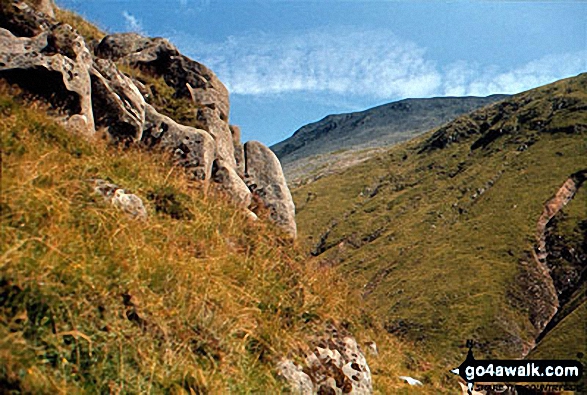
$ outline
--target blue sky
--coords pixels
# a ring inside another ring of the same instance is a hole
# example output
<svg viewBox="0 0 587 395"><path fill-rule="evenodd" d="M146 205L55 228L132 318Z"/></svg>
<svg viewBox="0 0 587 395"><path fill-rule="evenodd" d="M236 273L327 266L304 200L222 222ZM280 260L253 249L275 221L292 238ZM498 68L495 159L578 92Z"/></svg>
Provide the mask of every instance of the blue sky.
<svg viewBox="0 0 587 395"><path fill-rule="evenodd" d="M587 71L587 1L466 1L284 0L57 0L57 4L76 11L109 32L135 31L148 35L168 38L185 54L211 68L231 91L231 123L242 126L243 140L258 140L270 145L290 136L299 127L333 113L356 111L408 97L487 95L495 93L515 93Z"/></svg>

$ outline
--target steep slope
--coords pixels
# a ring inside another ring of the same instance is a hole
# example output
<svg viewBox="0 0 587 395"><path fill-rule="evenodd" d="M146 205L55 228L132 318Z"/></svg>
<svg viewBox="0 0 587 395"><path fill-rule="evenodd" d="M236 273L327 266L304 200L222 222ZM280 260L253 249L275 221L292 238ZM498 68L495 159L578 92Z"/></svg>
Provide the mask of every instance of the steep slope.
<svg viewBox="0 0 587 395"><path fill-rule="evenodd" d="M360 289L366 302L373 307L388 331L416 342L450 359L461 353L459 347L466 338L475 339L480 355L522 357L534 347L535 339L544 339L544 354L567 356L585 351L585 341L572 347L559 338L584 339L585 305L584 299L585 269L584 241L587 210L585 191L578 189L575 197L566 186L569 179L581 179L587 167L587 73L526 92L461 117L417 139L395 147L369 161L295 190L299 228L311 254L325 265L336 266ZM545 256L539 249L545 227L548 233ZM543 215L547 203L554 218L550 220ZM549 322L558 318L563 330ZM555 244L556 240L568 240L563 246Z"/></svg>
<svg viewBox="0 0 587 395"><path fill-rule="evenodd" d="M399 392L405 385L396 376L418 371L428 393L451 393L457 384L445 381L446 374L431 357L385 333L359 302L359 298L332 269L309 263L288 237L269 220L273 213L258 200L254 202L261 220L256 220L229 194L211 187L218 177L232 178L226 166L205 169L216 175L214 180L194 179L194 170L200 167L188 150L193 136L207 136L190 126L211 127L209 117L193 117L189 106L202 107L174 93L163 76L127 64L126 75L113 62L88 58L89 40L102 39L105 34L74 14L55 9L58 25L22 2L1 0L0 25L29 29L28 36L15 39L12 33L0 28L0 37L16 46L0 45L0 56L7 60L0 65L0 141L2 149L0 191L0 393L48 394L61 393L152 393L156 394L249 393L281 393L287 391L279 366L301 366L306 356L315 356L304 374L312 379L310 385L327 384L352 388L359 384L383 394ZM59 74L60 65L73 65L81 57L94 63L91 107L62 105L79 103L88 86L67 85L85 72ZM30 51L22 57L48 60L26 72L10 70L13 59L8 50L25 42L44 46L41 53ZM146 136L153 140L184 132L177 149L157 150L136 141ZM379 357L368 353L366 362L360 347L373 347L376 341ZM141 201L141 216L127 216L137 199ZM236 129L231 128L234 151L241 148ZM154 40L130 35L116 36L152 44ZM361 382L348 373L357 371L355 360L361 364ZM222 110L222 103L203 102L211 110ZM336 352L345 356L334 365L328 356ZM202 99L203 93L193 86L188 95ZM194 67L190 61L177 55L175 60ZM28 3L50 5L51 1L35 0ZM146 102L140 99L144 92L152 94ZM99 130L88 127L93 117ZM174 116L182 125L162 114ZM250 149L262 150L258 143ZM272 156L268 150L260 158Z"/></svg>
<svg viewBox="0 0 587 395"><path fill-rule="evenodd" d="M364 150L368 148L382 147L407 140L421 133L441 125L461 115L497 101L505 99L508 95L493 95L488 97L449 97L422 99L407 99L375 107L364 111L342 114L330 115L319 121L302 127L287 139L271 147L282 163L288 179L296 181L307 173L320 168L320 156L343 150ZM342 157L337 162L345 163L349 158ZM332 163L333 155L327 155L328 161Z"/></svg>

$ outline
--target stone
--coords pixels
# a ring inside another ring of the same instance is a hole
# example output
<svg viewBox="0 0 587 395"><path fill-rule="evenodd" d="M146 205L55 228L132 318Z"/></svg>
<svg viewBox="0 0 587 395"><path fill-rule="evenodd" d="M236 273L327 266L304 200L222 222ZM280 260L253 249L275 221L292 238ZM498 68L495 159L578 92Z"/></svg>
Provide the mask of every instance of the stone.
<svg viewBox="0 0 587 395"><path fill-rule="evenodd" d="M220 119L227 123L229 115L229 94L227 89L211 70L205 66L181 54L176 47L167 40L162 38L147 38L135 33L125 33L121 34L115 34L104 37L97 47L95 52L98 57L115 60L121 60L130 65L148 71L154 75L163 77L167 84L175 89L177 97L191 98L197 106L212 107L218 111Z"/></svg>
<svg viewBox="0 0 587 395"><path fill-rule="evenodd" d="M15 83L25 90L44 97L53 105L62 109L70 116L78 114L85 118L90 133L94 132L94 121L92 109L90 70L92 66L92 57L82 37L78 34L68 25L56 25L32 38L16 37L9 31L5 29L0 29L0 78L4 78L10 83Z"/></svg>
<svg viewBox="0 0 587 395"><path fill-rule="evenodd" d="M247 209L246 211L245 209L245 214L246 216L249 221L254 222L258 220L258 216L253 212L252 211Z"/></svg>
<svg viewBox="0 0 587 395"><path fill-rule="evenodd" d="M36 9L23 1L0 1L0 27L11 31L15 36L22 37L34 37L45 31L48 31L55 23L47 17L53 17L53 15L47 15L42 12L42 9ZM47 0L40 0L39 3L45 3Z"/></svg>
<svg viewBox="0 0 587 395"><path fill-rule="evenodd" d="M244 148L241 142L241 131L239 126L233 125L229 125L230 130L233 144L234 155L235 159L235 165L236 165L235 169L237 173L240 177L244 177L245 164L244 159Z"/></svg>
<svg viewBox="0 0 587 395"><path fill-rule="evenodd" d="M245 159L245 174L244 181L254 195L258 196L263 203L269 210L271 219L288 234L295 239L297 231L295 220L295 206L289 189L286 182L280 162L272 151L261 143L254 141L249 141L244 145Z"/></svg>
<svg viewBox="0 0 587 395"><path fill-rule="evenodd" d="M243 180L239 177L234 168L225 162L217 158L213 165L213 180L220 185L221 189L225 191L231 198L233 202L239 206L246 208L250 206L252 198L252 194Z"/></svg>
<svg viewBox="0 0 587 395"><path fill-rule="evenodd" d="M126 213L135 219L146 220L148 216L147 212L141 199L136 194L128 193L117 185L101 179L88 180L94 184L94 191L104 197L104 199L110 203L115 207Z"/></svg>
<svg viewBox="0 0 587 395"><path fill-rule="evenodd" d="M114 63L109 60L97 59L91 71L92 89L92 102L96 125L106 127L110 136L116 141L135 142L141 140L145 115L146 103L141 93L131 79L118 70Z"/></svg>
<svg viewBox="0 0 587 395"><path fill-rule="evenodd" d="M214 139L216 143L216 153L218 158L224 161L233 168L236 168L236 164L232 134L228 125L228 123L222 120L218 111L207 107L197 108L197 120L202 123L208 132Z"/></svg>
<svg viewBox="0 0 587 395"><path fill-rule="evenodd" d="M366 348L369 353L373 356L378 356L378 349L376 344L374 341L370 341L365 343Z"/></svg>
<svg viewBox="0 0 587 395"><path fill-rule="evenodd" d="M287 381L293 391L302 393L337 394L349 394L364 395L373 393L372 381L370 369L364 356L355 339L349 334L341 334L334 326L329 324L325 333L317 337L312 351L305 356L305 367L301 367L287 359L282 359L277 366L277 373Z"/></svg>
<svg viewBox="0 0 587 395"><path fill-rule="evenodd" d="M157 147L172 154L174 160L188 171L194 179L204 181L210 180L212 175L212 167L215 156L215 144L213 139L206 131L179 124L170 118L157 112L153 107L147 104L146 111L142 142L149 148L153 148Z"/></svg>
<svg viewBox="0 0 587 395"><path fill-rule="evenodd" d="M36 10L42 13L47 17L51 18L55 18L54 7L53 0L32 0L30 2Z"/></svg>
<svg viewBox="0 0 587 395"><path fill-rule="evenodd" d="M148 38L136 33L119 33L105 36L95 49L95 55L100 58L116 61L131 54L139 53L149 46L153 47L153 39ZM153 61L158 58L155 56L149 61Z"/></svg>
<svg viewBox="0 0 587 395"><path fill-rule="evenodd" d="M300 395L311 395L315 393L314 386L310 377L305 373L304 373L302 368L291 361L292 360L283 359L278 363L277 368L278 375L285 379L289 383L293 393Z"/></svg>

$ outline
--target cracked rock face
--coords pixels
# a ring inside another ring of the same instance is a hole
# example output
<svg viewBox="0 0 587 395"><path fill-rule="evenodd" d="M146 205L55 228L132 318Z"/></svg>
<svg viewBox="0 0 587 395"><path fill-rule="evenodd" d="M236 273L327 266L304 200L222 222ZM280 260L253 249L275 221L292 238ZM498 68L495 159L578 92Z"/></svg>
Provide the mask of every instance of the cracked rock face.
<svg viewBox="0 0 587 395"><path fill-rule="evenodd" d="M77 34L69 25L56 25L47 30L42 32L35 36L30 38L14 36L10 31L0 28L0 78L4 78L11 83L14 83L33 93L45 96L52 104L65 110L70 116L78 114L84 119L88 127L88 132L93 131L94 127L91 93L91 87L89 71L92 66L92 57L82 37Z"/></svg>
<svg viewBox="0 0 587 395"><path fill-rule="evenodd" d="M295 208L291 194L286 182L280 162L272 151L261 143L254 141L249 141L244 145L245 159L245 175L244 180L252 193L259 197L264 204L269 209L271 219L293 238L296 237L297 230L295 220Z"/></svg>
<svg viewBox="0 0 587 395"><path fill-rule="evenodd" d="M92 103L96 124L107 128L109 133L115 140L136 142L141 140L145 114L146 103L142 95L131 79L118 70L112 61L97 59L91 71L92 89Z"/></svg>
<svg viewBox="0 0 587 395"><path fill-rule="evenodd" d="M220 119L227 121L229 114L229 92L212 71L203 65L183 55L168 40L161 38L147 38L135 33L123 33L106 36L97 47L95 52L98 57L115 60L122 60L132 66L147 70L156 75L163 76L167 84L175 89L178 97L192 98L194 103L212 107L218 110Z"/></svg>
<svg viewBox="0 0 587 395"><path fill-rule="evenodd" d="M306 394L369 394L373 393L371 373L365 357L355 339L348 334L342 334L333 326L329 324L325 334L318 339L312 352L306 355L304 368L285 358L277 366L278 374L285 379L295 393Z"/></svg>
<svg viewBox="0 0 587 395"><path fill-rule="evenodd" d="M212 166L215 156L215 147L214 140L206 131L178 124L170 118L157 112L153 107L147 104L143 135L142 139L144 144L151 148L160 148L172 154L175 161L182 166L197 180L206 181L211 179L212 173Z"/></svg>

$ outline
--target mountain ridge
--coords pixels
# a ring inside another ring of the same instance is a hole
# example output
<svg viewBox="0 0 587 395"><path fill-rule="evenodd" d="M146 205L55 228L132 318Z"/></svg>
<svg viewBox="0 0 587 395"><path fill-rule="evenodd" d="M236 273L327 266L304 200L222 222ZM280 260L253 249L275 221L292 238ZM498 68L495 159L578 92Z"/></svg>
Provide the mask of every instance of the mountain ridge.
<svg viewBox="0 0 587 395"><path fill-rule="evenodd" d="M492 95L485 97L439 97L416 99L405 99L354 112L328 115L320 120L301 127L288 138L270 147L278 156L290 182L304 176L294 170L303 166L310 158L328 154L338 151L354 151L385 147L408 139L451 120L458 116L497 101L505 99L509 95Z"/></svg>

